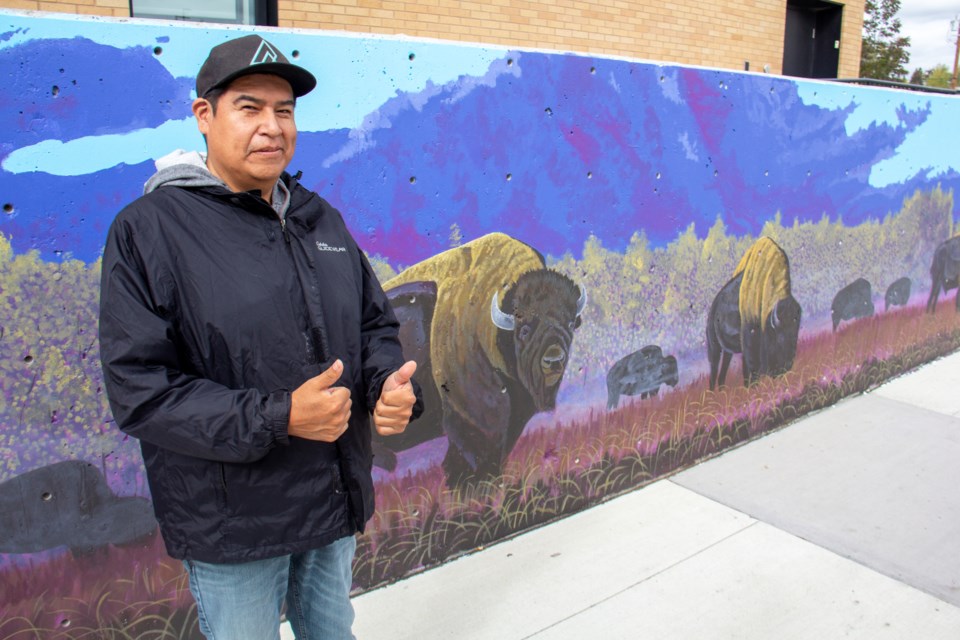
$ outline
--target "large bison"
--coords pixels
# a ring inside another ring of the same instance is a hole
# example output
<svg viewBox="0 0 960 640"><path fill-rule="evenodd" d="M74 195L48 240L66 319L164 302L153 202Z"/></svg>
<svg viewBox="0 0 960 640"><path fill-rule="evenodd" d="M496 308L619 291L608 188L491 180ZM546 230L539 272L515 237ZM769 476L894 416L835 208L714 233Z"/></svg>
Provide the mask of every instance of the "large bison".
<svg viewBox="0 0 960 640"><path fill-rule="evenodd" d="M875 310L872 295L872 288L869 282L863 278L858 278L838 291L832 302L831 311L833 329L835 333L842 321L874 316Z"/></svg>
<svg viewBox="0 0 960 640"><path fill-rule="evenodd" d="M673 355L664 357L660 346L649 345L624 357L612 366L608 373L606 380L608 395L607 408L612 409L617 407L621 395L639 396L643 399L658 393L660 386L664 384L674 387L679 383L677 360Z"/></svg>
<svg viewBox="0 0 960 640"><path fill-rule="evenodd" d="M795 358L801 315L801 307L791 294L789 264L786 254L773 240L763 237L755 242L743 256L732 277L717 294L709 312L706 333L710 370L710 389L723 385L732 354L742 352L742 367L745 387L753 384L762 375L777 376L791 370Z"/></svg>
<svg viewBox="0 0 960 640"><path fill-rule="evenodd" d="M941 243L935 251L930 271L932 280L932 286L926 309L930 314L935 312L938 298L941 291L945 292L951 289L958 288L958 281L960 281L960 234ZM956 309L960 313L960 289L955 299Z"/></svg>
<svg viewBox="0 0 960 640"><path fill-rule="evenodd" d="M889 286L885 294L885 311L888 311L891 306L905 306L909 300L911 291L912 282L909 277L901 277Z"/></svg>
<svg viewBox="0 0 960 640"><path fill-rule="evenodd" d="M435 437L446 436L449 443L443 465L449 487L500 474L505 460L533 414L554 409L561 380L565 372L574 330L580 326L586 293L565 275L546 269L543 257L529 245L496 232L418 263L383 284L401 323L401 338L406 356L419 362L417 376L424 390L425 413L402 435L375 439L377 465L389 469L397 462L391 452L401 451Z"/></svg>

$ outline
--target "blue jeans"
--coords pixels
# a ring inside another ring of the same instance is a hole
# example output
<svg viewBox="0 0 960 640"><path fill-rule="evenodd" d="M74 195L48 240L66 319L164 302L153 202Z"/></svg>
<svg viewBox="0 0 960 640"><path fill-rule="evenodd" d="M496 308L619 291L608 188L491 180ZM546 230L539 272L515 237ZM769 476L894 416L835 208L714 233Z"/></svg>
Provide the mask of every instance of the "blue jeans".
<svg viewBox="0 0 960 640"><path fill-rule="evenodd" d="M351 630L355 614L349 596L352 583L352 561L356 547L356 537L348 536L320 549L247 563L229 564L215 564L184 560L189 577L190 590L197 604L200 629L208 640L278 640L283 601L287 602L287 617L297 640L355 640Z"/></svg>

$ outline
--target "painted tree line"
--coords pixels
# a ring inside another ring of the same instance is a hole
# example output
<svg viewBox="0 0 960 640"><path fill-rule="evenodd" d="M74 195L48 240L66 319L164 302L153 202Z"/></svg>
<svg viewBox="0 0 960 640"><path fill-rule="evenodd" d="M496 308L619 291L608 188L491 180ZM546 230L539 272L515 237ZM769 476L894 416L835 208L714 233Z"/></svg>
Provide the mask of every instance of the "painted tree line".
<svg viewBox="0 0 960 640"><path fill-rule="evenodd" d="M568 254L550 265L584 284L592 296L574 344L570 368L574 381L579 370L585 379L603 375L620 356L650 344L660 345L665 353L675 353L679 358L706 362L705 323L714 296L732 276L738 261L757 238L727 235L725 224L719 218L702 238L692 224L665 248L652 248L642 232L635 233L625 253L605 250L594 237L586 241L580 261ZM916 191L899 210L848 228L840 218L832 220L825 214L818 222L783 225L779 214L765 224L759 235L773 239L789 257L793 294L803 309L802 333L830 327L831 304L837 291L861 276L872 284L874 296L882 301L885 289L900 277L910 277L914 293L930 290L930 263L937 246L953 234L953 194L937 187L929 191Z"/></svg>
<svg viewBox="0 0 960 640"><path fill-rule="evenodd" d="M0 336L0 482L40 466L63 460L81 459L99 466L115 491L122 495L146 495L136 443L124 437L112 423L102 384L96 335L100 261L87 264L67 256L60 262L43 262L36 252L14 255L8 239L0 235L0 291L6 311ZM589 384L591 392L606 393L598 382L618 358L649 344L661 345L664 353L675 353L706 364L705 321L711 302L755 238L728 235L720 218L701 236L692 225L665 247L652 248L642 231L635 233L625 252L607 251L595 237L586 240L579 260L571 254L548 259L548 265L584 285L591 295L573 346L564 387L575 390ZM869 280L878 299L889 284L904 275L912 279L915 294L929 291L929 266L936 246L953 233L953 193L936 188L906 198L901 209L851 228L824 215L818 222L783 225L778 214L766 224L760 235L772 238L789 256L794 295L804 309L802 332L818 326L830 331L830 305L836 291L859 277ZM376 257L373 262L382 280L397 272Z"/></svg>

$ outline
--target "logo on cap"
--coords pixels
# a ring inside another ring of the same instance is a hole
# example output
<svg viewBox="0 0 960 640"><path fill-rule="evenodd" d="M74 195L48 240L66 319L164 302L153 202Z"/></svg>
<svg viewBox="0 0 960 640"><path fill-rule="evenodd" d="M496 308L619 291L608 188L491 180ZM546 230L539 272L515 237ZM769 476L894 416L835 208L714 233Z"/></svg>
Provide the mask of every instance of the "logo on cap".
<svg viewBox="0 0 960 640"><path fill-rule="evenodd" d="M257 64L277 62L279 55L275 49L266 41L261 39L260 45L254 55L250 62L251 65Z"/></svg>

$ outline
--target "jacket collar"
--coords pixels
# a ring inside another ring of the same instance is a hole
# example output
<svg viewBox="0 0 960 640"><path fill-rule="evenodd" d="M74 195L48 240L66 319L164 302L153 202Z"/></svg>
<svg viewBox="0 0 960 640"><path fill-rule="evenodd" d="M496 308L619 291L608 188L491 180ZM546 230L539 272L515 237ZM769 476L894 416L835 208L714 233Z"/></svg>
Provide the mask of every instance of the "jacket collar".
<svg viewBox="0 0 960 640"><path fill-rule="evenodd" d="M289 192L289 203L283 217L289 223L308 231L314 228L321 217L327 213L327 208L321 199L321 206L304 206L320 196L301 185L298 179L302 172L292 175L285 172L281 175L280 180ZM259 191L243 192L233 192L221 183L202 186L197 189L221 200L227 201L237 205L262 207L266 209L273 210L261 197Z"/></svg>

